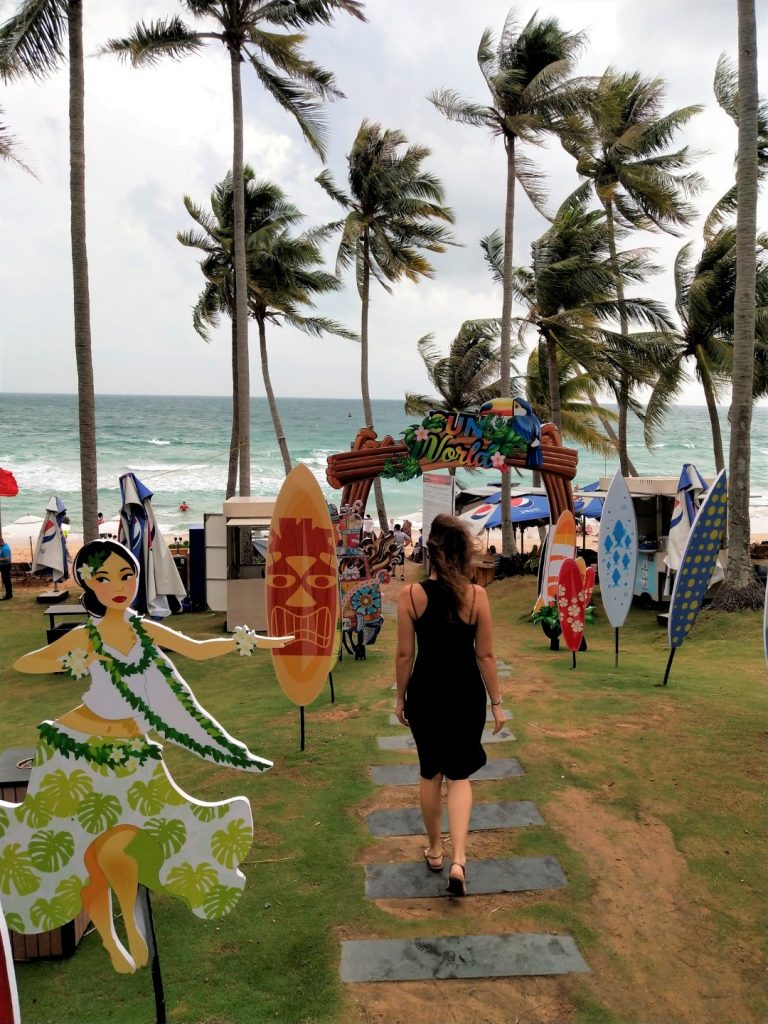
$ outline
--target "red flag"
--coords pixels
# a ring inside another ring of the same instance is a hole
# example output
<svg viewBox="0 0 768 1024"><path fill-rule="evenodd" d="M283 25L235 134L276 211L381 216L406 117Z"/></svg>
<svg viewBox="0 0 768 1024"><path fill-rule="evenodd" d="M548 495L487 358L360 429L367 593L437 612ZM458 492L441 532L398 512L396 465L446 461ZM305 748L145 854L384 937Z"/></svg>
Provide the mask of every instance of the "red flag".
<svg viewBox="0 0 768 1024"><path fill-rule="evenodd" d="M12 497L18 495L18 485L14 476L11 471L0 468L0 497Z"/></svg>

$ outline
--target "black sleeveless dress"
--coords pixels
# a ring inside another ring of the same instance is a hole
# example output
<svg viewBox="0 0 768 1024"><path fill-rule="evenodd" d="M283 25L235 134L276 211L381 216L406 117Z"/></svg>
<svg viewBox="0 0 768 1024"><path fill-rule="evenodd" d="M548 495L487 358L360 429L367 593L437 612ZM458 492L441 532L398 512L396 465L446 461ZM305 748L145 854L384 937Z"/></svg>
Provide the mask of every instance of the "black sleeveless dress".
<svg viewBox="0 0 768 1024"><path fill-rule="evenodd" d="M421 777L430 779L440 773L452 780L466 779L485 765L487 758L481 743L486 713L486 689L476 660L475 647L476 623L468 623L451 615L439 581L427 580L419 584L427 595L427 608L415 622L417 655L406 691L404 712L417 746Z"/></svg>

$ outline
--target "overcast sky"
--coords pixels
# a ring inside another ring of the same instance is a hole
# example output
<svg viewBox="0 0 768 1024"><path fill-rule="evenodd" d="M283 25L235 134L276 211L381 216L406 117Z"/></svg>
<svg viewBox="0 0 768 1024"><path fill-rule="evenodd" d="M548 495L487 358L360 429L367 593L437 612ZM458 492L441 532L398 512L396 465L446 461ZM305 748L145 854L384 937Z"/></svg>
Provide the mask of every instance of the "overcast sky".
<svg viewBox="0 0 768 1024"><path fill-rule="evenodd" d="M175 232L193 225L181 202L185 193L206 206L212 185L224 176L231 158L231 99L228 60L218 43L199 56L136 71L107 56L86 61L87 208L94 368L97 394L228 394L231 390L228 324L208 346L192 330L190 311L203 284L195 252L178 244ZM491 282L478 245L479 238L502 224L505 186L504 147L481 130L448 122L425 98L442 85L485 104L489 97L476 62L477 43L485 26L499 33L509 8L508 0L367 0L367 25L341 15L331 29L312 29L305 53L334 72L346 99L326 107L330 138L328 165L339 183L345 182L346 155L363 117L397 129L433 151L425 166L442 178L462 247L434 257L435 279L397 285L391 297L375 287L371 311L370 389L374 398L401 398L406 390L430 390L414 342L430 331L444 352L464 319L500 315L501 291ZM2 333L2 391L68 392L76 389L71 302L68 184L67 72L40 83L22 82L1 89L5 116L39 182L7 164L0 165L0 321ZM736 1L730 0L546 0L515 5L522 23L535 11L556 16L568 30L587 29L590 41L578 70L599 75L609 65L667 79L669 109L695 103L706 104L678 141L705 152L697 166L711 185L697 204L705 213L732 182L737 131L712 98L712 77L719 53L736 54ZM292 121L244 69L245 157L259 175L277 181L313 225L338 217L338 210L313 180L322 168ZM272 378L277 395L354 397L359 394L359 347L334 337L314 341L288 329L273 329L269 338ZM92 54L107 38L125 34L139 18L146 21L181 11L175 0L89 0L85 5L85 50ZM577 183L571 159L553 146L537 154L548 175L552 209ZM518 189L514 262L527 263L532 242L547 226ZM324 302L318 312L359 328L359 299L351 277L343 292ZM646 235L667 267L684 240ZM651 281L647 293L671 302L671 275ZM255 335L252 329L252 395L263 395ZM765 68L767 7L758 3L758 33ZM0 2L3 20L16 10L15 2ZM682 400L702 402L693 384ZM700 240L700 220L688 236ZM759 219L766 227L765 201Z"/></svg>

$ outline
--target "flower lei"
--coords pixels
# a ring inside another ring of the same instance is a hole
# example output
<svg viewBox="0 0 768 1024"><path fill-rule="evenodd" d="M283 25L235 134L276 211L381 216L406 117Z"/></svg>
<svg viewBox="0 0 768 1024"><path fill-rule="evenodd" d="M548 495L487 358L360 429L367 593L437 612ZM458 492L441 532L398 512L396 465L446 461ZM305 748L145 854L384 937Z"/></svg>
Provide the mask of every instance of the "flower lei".
<svg viewBox="0 0 768 1024"><path fill-rule="evenodd" d="M221 763L229 763L241 768L256 767L263 771L267 767L224 734L201 709L191 697L185 686L176 679L170 666L161 655L152 640L144 630L139 616L132 616L129 620L140 642L142 654L138 662L132 665L122 661L106 651L98 631L90 618L86 623L86 629L94 651L109 660L103 663L115 688L131 707L136 711L162 736L200 756ZM202 744L171 726L152 710L150 706L123 682L124 677L143 673L154 663L183 708L226 753L213 746Z"/></svg>
<svg viewBox="0 0 768 1024"><path fill-rule="evenodd" d="M42 741L66 758L84 759L91 763L112 768L122 768L132 759L137 760L141 766L149 759L162 760L161 747L157 744L140 737L134 739L115 741L103 741L99 738L89 742L78 741L51 722L43 722L38 729Z"/></svg>

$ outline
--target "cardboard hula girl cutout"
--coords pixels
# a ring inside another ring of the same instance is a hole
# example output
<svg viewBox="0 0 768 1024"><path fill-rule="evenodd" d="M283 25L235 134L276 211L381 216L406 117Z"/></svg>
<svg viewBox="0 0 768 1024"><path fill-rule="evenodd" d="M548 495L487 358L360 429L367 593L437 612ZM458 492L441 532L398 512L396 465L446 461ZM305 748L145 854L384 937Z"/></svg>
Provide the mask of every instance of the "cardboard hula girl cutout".
<svg viewBox="0 0 768 1024"><path fill-rule="evenodd" d="M249 851L253 833L250 805L244 796L209 804L195 800L175 785L162 759L162 746L147 737L150 731L208 761L250 772L266 771L272 766L231 736L201 707L160 646L196 660L206 660L237 651L248 656L255 647L281 647L292 639L259 636L240 626L233 637L198 641L135 614L130 607L139 583L139 565L127 548L113 541L94 541L82 547L74 562L74 576L84 590L83 603L92 618L44 648L21 657L13 666L22 673L45 674L63 670L86 686L80 705L60 718L43 722L27 793L21 805L0 802L0 892L9 928L22 933L45 931L74 919L83 907L90 916L118 973L131 973L148 962L148 948L136 902L138 884L182 898L199 918L216 919L234 908L246 881L238 867ZM129 949L120 943L113 926L112 893L116 895L124 920Z"/></svg>

